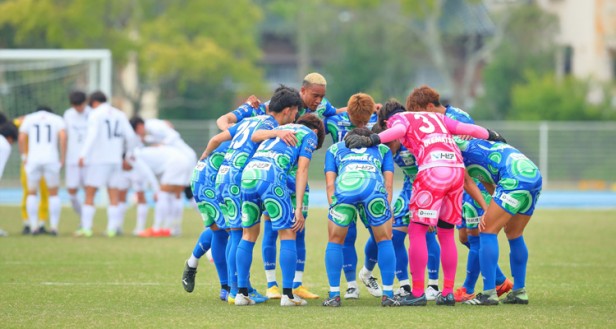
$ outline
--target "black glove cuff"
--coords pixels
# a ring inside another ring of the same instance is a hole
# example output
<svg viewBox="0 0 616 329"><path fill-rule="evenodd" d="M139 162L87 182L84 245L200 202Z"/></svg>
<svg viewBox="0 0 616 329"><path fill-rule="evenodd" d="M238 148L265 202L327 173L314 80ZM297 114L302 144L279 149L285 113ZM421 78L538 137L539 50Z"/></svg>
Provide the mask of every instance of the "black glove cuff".
<svg viewBox="0 0 616 329"><path fill-rule="evenodd" d="M380 138L378 134L371 134L370 137L371 145L373 146L381 144L381 142Z"/></svg>

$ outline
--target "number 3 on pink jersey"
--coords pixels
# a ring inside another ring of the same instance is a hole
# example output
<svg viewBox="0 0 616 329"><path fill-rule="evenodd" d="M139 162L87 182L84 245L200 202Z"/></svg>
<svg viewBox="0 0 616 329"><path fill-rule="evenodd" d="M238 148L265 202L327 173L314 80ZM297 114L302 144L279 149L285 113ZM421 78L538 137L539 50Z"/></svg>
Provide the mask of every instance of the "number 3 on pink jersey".
<svg viewBox="0 0 616 329"><path fill-rule="evenodd" d="M432 113L415 113L414 116L415 119L421 119L424 124L417 129L426 134L430 134L435 132L435 125L441 129L438 133L446 134L448 132L446 128L441 120L436 114Z"/></svg>

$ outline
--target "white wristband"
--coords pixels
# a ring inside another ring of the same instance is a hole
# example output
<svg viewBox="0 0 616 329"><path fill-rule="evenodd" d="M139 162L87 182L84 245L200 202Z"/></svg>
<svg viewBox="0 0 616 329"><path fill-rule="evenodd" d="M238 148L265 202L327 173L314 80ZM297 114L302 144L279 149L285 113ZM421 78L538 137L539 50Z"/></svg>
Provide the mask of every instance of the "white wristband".
<svg viewBox="0 0 616 329"><path fill-rule="evenodd" d="M21 158L22 162L25 162L27 158L27 154L21 154Z"/></svg>

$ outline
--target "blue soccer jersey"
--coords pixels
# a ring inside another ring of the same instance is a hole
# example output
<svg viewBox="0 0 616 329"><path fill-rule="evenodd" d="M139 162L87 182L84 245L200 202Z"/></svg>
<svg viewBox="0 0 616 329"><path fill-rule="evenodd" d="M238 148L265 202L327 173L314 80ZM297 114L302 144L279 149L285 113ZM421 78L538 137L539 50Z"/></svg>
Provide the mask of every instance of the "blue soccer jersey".
<svg viewBox="0 0 616 329"><path fill-rule="evenodd" d="M290 190L287 185L288 177L292 169L296 167L299 157L311 159L318 142L316 134L306 126L295 124L288 124L274 129L279 130L293 131L299 142L294 146L290 146L278 138L269 139L262 143L246 166L242 174L242 227L250 227L259 223L262 211L267 210L274 230L287 229L293 225L293 210L294 206L291 202L291 194L295 192Z"/></svg>
<svg viewBox="0 0 616 329"><path fill-rule="evenodd" d="M480 139L473 139L468 141L462 140L456 140L462 153L467 170L470 176L488 184L497 185L492 200L509 213L514 214L532 215L542 186L542 178L537 166L523 154L515 148L507 144L498 142L492 142Z"/></svg>
<svg viewBox="0 0 616 329"><path fill-rule="evenodd" d="M342 142L347 133L356 128L351 122L349 116L347 112L342 113L338 114L325 118L324 122L326 131L332 138L333 143ZM375 113L372 114L366 128L370 129L377 123L378 119L378 115Z"/></svg>
<svg viewBox="0 0 616 329"><path fill-rule="evenodd" d="M306 114L314 114L318 116L322 120L327 117L330 117L336 115L337 109L324 97L321 102L314 111L307 107L299 109L298 114L300 116Z"/></svg>
<svg viewBox="0 0 616 329"><path fill-rule="evenodd" d="M475 123L471 116L466 112L458 108L453 107L449 105L446 106L445 116L446 116L457 121L465 123L473 124Z"/></svg>
<svg viewBox="0 0 616 329"><path fill-rule="evenodd" d="M356 220L358 212L365 226L377 226L381 225L391 218L390 205L388 201L383 172L394 172L393 158L390 149L383 144L368 148L348 149L342 141L331 146L326 153L325 168L325 173L332 172L336 173L335 189L329 213L329 219L337 225L346 227Z"/></svg>
<svg viewBox="0 0 616 329"><path fill-rule="evenodd" d="M193 172L191 182L191 188L205 227L209 227L215 223L221 228L225 229L225 221L220 210L218 198L215 189L215 182L218 171L223 161L227 150L231 141L223 142L218 148L217 148L206 158L198 162Z"/></svg>
<svg viewBox="0 0 616 329"><path fill-rule="evenodd" d="M235 116L238 123L244 119L261 115L266 115L266 108L267 104L260 104L258 108L253 108L250 104L245 103L240 105L237 109L231 112Z"/></svg>

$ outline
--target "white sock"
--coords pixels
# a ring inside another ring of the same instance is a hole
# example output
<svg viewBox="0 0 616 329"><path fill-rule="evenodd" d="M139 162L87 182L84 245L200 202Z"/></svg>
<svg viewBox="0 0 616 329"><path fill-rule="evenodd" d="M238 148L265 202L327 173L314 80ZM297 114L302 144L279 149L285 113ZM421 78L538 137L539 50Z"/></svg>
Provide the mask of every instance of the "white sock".
<svg viewBox="0 0 616 329"><path fill-rule="evenodd" d="M408 278L407 280L403 280L399 281L399 285L401 286L410 285L410 281Z"/></svg>
<svg viewBox="0 0 616 329"><path fill-rule="evenodd" d="M59 196L55 195L57 196L50 196L49 199L50 221L50 226L51 230L53 230L57 231L58 229L60 219L61 209L61 202Z"/></svg>
<svg viewBox="0 0 616 329"><path fill-rule="evenodd" d="M195 257L195 256L191 254L190 258L187 261L188 266L192 268L196 268L198 267L198 263L199 259Z"/></svg>
<svg viewBox="0 0 616 329"><path fill-rule="evenodd" d="M434 285L438 286L439 281L437 280L439 279L429 279L428 282L429 287L430 285Z"/></svg>
<svg viewBox="0 0 616 329"><path fill-rule="evenodd" d="M28 195L26 201L26 206L28 217L31 232L35 232L38 228L38 209L39 211L38 199L36 195Z"/></svg>
<svg viewBox="0 0 616 329"><path fill-rule="evenodd" d="M147 204L138 204L137 209L137 217L135 231L137 233L142 231L145 230L146 223L148 212L148 208Z"/></svg>
<svg viewBox="0 0 616 329"><path fill-rule="evenodd" d="M152 227L154 230L158 230L166 223L166 219L169 215L169 198L167 197L169 194L165 192L159 192L157 196L157 201L155 207L154 222Z"/></svg>
<svg viewBox="0 0 616 329"><path fill-rule="evenodd" d="M357 289L358 288L357 283L356 281L351 281L347 283L348 288L353 288Z"/></svg>
<svg viewBox="0 0 616 329"><path fill-rule="evenodd" d="M276 282L276 271L275 269L273 270L267 270L265 271L266 277L267 282Z"/></svg>
<svg viewBox="0 0 616 329"><path fill-rule="evenodd" d="M108 219L107 226L107 232L114 232L117 230L118 226L118 215L119 211L120 211L118 206L113 206L109 205L107 209L107 215Z"/></svg>
<svg viewBox="0 0 616 329"><path fill-rule="evenodd" d="M92 205L88 205L84 204L82 207L81 218L81 227L83 230L87 230L91 231L93 226L93 220L96 210L96 208Z"/></svg>
<svg viewBox="0 0 616 329"><path fill-rule="evenodd" d="M175 214L174 203L175 198L173 194L166 192L160 192L159 197L159 202L162 202L164 205L164 215L163 219L162 228L167 229L171 229L173 223L175 218Z"/></svg>
<svg viewBox="0 0 616 329"><path fill-rule="evenodd" d="M118 204L118 210L116 228L120 230L121 231L123 231L125 216L127 209L127 205L125 202L121 202L119 203Z"/></svg>
<svg viewBox="0 0 616 329"><path fill-rule="evenodd" d="M329 291L332 292L340 292L340 288L339 286L337 287L333 287L331 285Z"/></svg>
<svg viewBox="0 0 616 329"><path fill-rule="evenodd" d="M295 276L293 282L303 283L303 271L295 271Z"/></svg>
<svg viewBox="0 0 616 329"><path fill-rule="evenodd" d="M174 198L172 202L173 202L173 210L174 208L173 214L174 214L172 223L171 228L174 234L175 235L179 235L181 233L181 229L184 209L184 201L181 195L180 198Z"/></svg>
<svg viewBox="0 0 616 329"><path fill-rule="evenodd" d="M393 291L393 285L390 285L386 286L384 284L382 289L385 291Z"/></svg>
<svg viewBox="0 0 616 329"><path fill-rule="evenodd" d="M82 205L78 198L77 194L72 194L74 195L69 195L70 201L72 206L74 210L77 214L81 214L82 206Z"/></svg>

